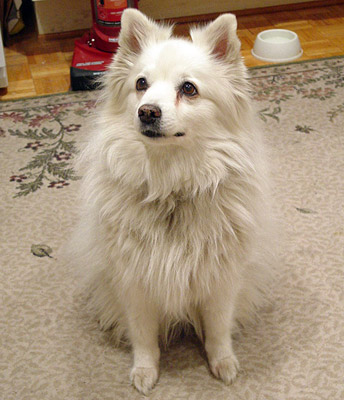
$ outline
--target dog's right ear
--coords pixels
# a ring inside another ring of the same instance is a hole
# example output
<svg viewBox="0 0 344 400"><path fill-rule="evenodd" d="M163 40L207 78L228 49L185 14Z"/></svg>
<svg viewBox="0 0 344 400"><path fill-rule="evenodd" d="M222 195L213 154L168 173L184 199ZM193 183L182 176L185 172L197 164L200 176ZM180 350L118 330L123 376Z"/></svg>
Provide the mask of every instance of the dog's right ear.
<svg viewBox="0 0 344 400"><path fill-rule="evenodd" d="M237 23L235 15L227 13L220 16L214 21L203 28L196 28L191 30L190 32L193 42L208 49L209 53L218 60L228 62L232 61L240 57L240 42L237 36L236 29L237 31Z"/></svg>
<svg viewBox="0 0 344 400"><path fill-rule="evenodd" d="M159 25L148 18L142 13L135 9L129 8L124 11L121 20L121 30L119 38L119 45L122 51L128 52L134 54L139 54L145 46L152 42L156 42L168 39L172 33L172 28L167 26Z"/></svg>

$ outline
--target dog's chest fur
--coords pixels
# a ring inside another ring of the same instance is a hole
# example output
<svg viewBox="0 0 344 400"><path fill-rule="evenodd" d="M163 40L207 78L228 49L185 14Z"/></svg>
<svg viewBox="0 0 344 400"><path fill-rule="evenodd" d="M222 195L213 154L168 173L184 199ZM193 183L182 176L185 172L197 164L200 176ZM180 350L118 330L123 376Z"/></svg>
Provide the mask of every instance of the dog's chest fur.
<svg viewBox="0 0 344 400"><path fill-rule="evenodd" d="M126 186L118 183L111 201L115 200L117 204L107 208L112 211L106 217L108 229L112 231L113 242L111 258L115 261L122 276L122 283L129 286L138 281L166 309L170 308L173 313L182 313L188 303L195 303L203 301L215 285L228 274L233 274L233 261L243 249L240 245L243 233L235 221L237 217L233 213L234 207L225 189L220 186L215 193L207 192L191 196L180 193L171 193L167 198L153 201L145 202L146 191L131 190ZM119 268L121 264L126 265L126 271Z"/></svg>

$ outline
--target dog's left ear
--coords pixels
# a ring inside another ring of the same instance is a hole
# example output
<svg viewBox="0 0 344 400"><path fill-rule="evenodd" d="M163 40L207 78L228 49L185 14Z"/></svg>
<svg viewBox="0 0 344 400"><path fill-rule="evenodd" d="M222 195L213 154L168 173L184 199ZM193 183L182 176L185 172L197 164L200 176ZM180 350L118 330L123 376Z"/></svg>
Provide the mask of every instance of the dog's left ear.
<svg viewBox="0 0 344 400"><path fill-rule="evenodd" d="M237 21L235 15L231 14L225 14L220 16L214 21L207 25L205 28L199 29L198 28L191 30L190 34L194 43L202 46L206 46L211 54L220 60L227 61L232 61L236 59L240 56L240 49L241 45L236 33L237 25Z"/></svg>

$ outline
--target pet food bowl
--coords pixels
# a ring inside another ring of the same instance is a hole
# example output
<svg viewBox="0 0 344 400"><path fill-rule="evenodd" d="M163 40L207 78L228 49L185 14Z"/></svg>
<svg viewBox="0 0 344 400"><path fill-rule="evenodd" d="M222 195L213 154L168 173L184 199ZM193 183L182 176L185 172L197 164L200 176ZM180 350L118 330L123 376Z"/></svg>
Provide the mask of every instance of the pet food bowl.
<svg viewBox="0 0 344 400"><path fill-rule="evenodd" d="M272 29L260 32L257 36L252 51L252 55L257 59L268 62L286 62L294 60L300 57L303 53L298 36L295 32L283 29Z"/></svg>

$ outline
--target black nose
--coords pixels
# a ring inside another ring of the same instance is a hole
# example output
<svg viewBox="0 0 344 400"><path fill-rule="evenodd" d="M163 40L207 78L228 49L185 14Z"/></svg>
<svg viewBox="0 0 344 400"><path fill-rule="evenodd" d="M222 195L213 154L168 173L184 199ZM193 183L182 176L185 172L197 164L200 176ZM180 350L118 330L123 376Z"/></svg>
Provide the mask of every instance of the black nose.
<svg viewBox="0 0 344 400"><path fill-rule="evenodd" d="M154 105L146 104L140 107L138 111L138 115L141 122L145 124L152 124L159 120L161 117L162 112L160 108Z"/></svg>

